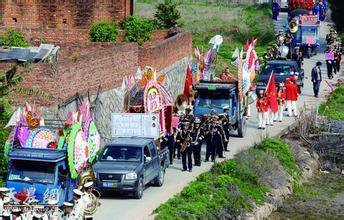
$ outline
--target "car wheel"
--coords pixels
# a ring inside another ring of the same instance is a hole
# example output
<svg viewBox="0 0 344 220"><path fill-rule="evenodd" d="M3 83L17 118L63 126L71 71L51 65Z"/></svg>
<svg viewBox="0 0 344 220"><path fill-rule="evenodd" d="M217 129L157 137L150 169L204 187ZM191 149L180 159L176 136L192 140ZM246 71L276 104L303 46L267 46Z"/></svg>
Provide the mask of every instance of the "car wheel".
<svg viewBox="0 0 344 220"><path fill-rule="evenodd" d="M138 182L137 188L135 189L134 196L135 199L141 199L143 195L144 186L143 182L143 178L140 178Z"/></svg>
<svg viewBox="0 0 344 220"><path fill-rule="evenodd" d="M163 185L165 176L165 170L162 166L159 173L159 174L154 181L154 185L160 187Z"/></svg>

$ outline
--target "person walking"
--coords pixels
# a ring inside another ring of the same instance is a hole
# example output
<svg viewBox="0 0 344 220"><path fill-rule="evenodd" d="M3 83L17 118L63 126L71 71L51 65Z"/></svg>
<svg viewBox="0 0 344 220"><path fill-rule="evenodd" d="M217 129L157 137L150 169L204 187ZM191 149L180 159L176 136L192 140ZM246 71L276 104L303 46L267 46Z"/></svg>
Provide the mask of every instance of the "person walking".
<svg viewBox="0 0 344 220"><path fill-rule="evenodd" d="M199 118L195 118L194 125L194 126L191 132L191 144L193 152L194 160L194 165L197 166L201 166L201 151L202 143L204 138L203 134L203 130L200 125L201 121Z"/></svg>
<svg viewBox="0 0 344 220"><path fill-rule="evenodd" d="M281 122L282 122L283 118L283 114L285 105L285 98L286 94L285 90L284 83L279 83L277 93L278 110L278 114L274 115L276 116L275 120Z"/></svg>
<svg viewBox="0 0 344 220"><path fill-rule="evenodd" d="M298 86L289 78L287 78L286 81L285 86L286 84L286 102L288 110L288 114L290 118L291 117L294 115L296 118L298 115L297 107L298 93Z"/></svg>
<svg viewBox="0 0 344 220"><path fill-rule="evenodd" d="M280 10L280 6L277 1L278 0L273 0L272 7L272 11L273 15L272 18L273 20L277 20L279 15Z"/></svg>
<svg viewBox="0 0 344 220"><path fill-rule="evenodd" d="M331 46L328 46L325 53L325 58L327 66L327 74L329 79L332 79L333 78L334 62L335 56L334 58L334 53Z"/></svg>
<svg viewBox="0 0 344 220"><path fill-rule="evenodd" d="M266 96L265 98L264 91L265 90L259 90L258 94L258 98L256 104L256 106L258 114L258 129L265 129L268 115L268 107L269 109L268 100Z"/></svg>
<svg viewBox="0 0 344 220"><path fill-rule="evenodd" d="M311 74L311 78L313 85L314 96L318 98L319 91L321 80L322 82L322 75L320 67L321 67L322 63L318 61L316 64L316 65L312 70Z"/></svg>
<svg viewBox="0 0 344 220"><path fill-rule="evenodd" d="M176 141L177 142L180 144L180 149L182 160L182 164L183 168L182 171L186 171L188 168L189 172L192 172L192 148L190 145L191 140L189 128L189 122L185 120L184 122L183 120L181 127L181 131L177 134Z"/></svg>

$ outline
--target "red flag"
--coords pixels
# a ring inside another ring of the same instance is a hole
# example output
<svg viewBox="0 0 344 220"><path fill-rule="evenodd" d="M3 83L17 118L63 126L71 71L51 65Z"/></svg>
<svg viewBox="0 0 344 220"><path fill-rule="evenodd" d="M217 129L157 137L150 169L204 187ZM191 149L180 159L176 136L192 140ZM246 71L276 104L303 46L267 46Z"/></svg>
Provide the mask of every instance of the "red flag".
<svg viewBox="0 0 344 220"><path fill-rule="evenodd" d="M250 40L248 39L245 44L243 48L245 52L249 49L250 44Z"/></svg>
<svg viewBox="0 0 344 220"><path fill-rule="evenodd" d="M273 72L272 72L269 78L269 80L266 89L266 95L269 101L269 108L270 108L272 112L276 113L278 111L277 94L275 83L275 76Z"/></svg>
<svg viewBox="0 0 344 220"><path fill-rule="evenodd" d="M188 65L186 73L186 77L184 87L184 93L189 99L191 95L190 87L192 86L192 73L190 65Z"/></svg>

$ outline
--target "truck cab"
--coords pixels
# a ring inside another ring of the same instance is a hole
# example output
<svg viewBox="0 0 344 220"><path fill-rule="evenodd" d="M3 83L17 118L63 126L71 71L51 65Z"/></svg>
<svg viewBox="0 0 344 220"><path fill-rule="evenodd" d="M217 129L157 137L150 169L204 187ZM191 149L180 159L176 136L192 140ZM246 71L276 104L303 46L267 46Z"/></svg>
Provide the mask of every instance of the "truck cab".
<svg viewBox="0 0 344 220"><path fill-rule="evenodd" d="M134 198L139 199L142 197L145 185L152 183L157 186L162 186L164 182L165 171L169 163L168 149L159 150L156 145L154 139L134 137L130 138L116 138L111 143L107 144L97 156L97 161L93 167L97 181L96 182L97 187L103 191L110 191L129 192L133 193Z"/></svg>
<svg viewBox="0 0 344 220"><path fill-rule="evenodd" d="M228 118L231 123L233 128L238 132L238 136L243 137L245 134L245 130L246 123L244 115L244 109L243 104L239 101L238 94L239 94L237 81L202 81L195 85L196 94L195 99L194 111L194 115L203 119L210 115L211 111L214 110L219 114L223 113L225 107L229 107Z"/></svg>
<svg viewBox="0 0 344 220"><path fill-rule="evenodd" d="M30 148L20 148L14 149L9 153L9 158L8 173L6 182L6 186L11 190L12 195L16 198L18 194L26 192L27 199L35 199L39 200L41 204L47 204L53 200L58 201L58 205L62 205L66 201L70 201L72 198L73 192L76 182L69 177L66 161L66 151L64 150L38 149Z"/></svg>

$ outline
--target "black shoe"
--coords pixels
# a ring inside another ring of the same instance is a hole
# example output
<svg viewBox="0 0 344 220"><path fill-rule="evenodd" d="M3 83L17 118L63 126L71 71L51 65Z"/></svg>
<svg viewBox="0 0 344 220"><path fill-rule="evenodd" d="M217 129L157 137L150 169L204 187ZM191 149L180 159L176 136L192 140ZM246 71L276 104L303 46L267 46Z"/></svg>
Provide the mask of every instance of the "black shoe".
<svg viewBox="0 0 344 220"><path fill-rule="evenodd" d="M187 170L187 169L183 169L182 172L188 171Z"/></svg>
<svg viewBox="0 0 344 220"><path fill-rule="evenodd" d="M209 162L209 160L204 160L204 162Z"/></svg>
<svg viewBox="0 0 344 220"><path fill-rule="evenodd" d="M189 172L192 172L192 169L189 169Z"/></svg>
<svg viewBox="0 0 344 220"><path fill-rule="evenodd" d="M199 166L200 168L201 164L197 164L194 166Z"/></svg>
<svg viewBox="0 0 344 220"><path fill-rule="evenodd" d="M226 158L224 156L220 156L222 157L218 157L221 158Z"/></svg>
<svg viewBox="0 0 344 220"><path fill-rule="evenodd" d="M173 162L170 162L170 165L173 165Z"/></svg>

